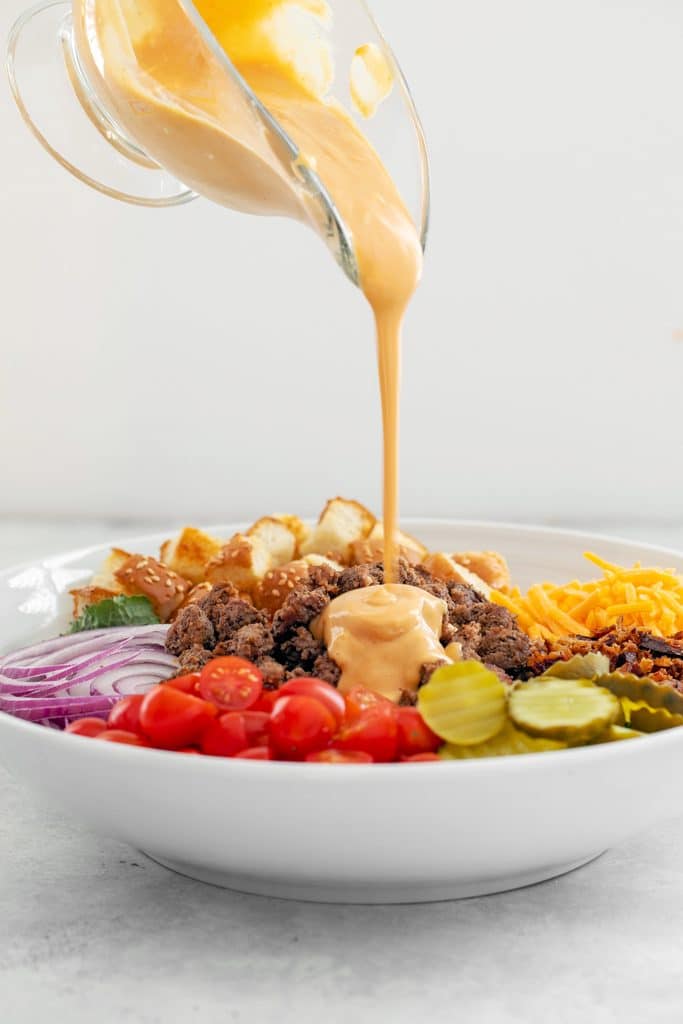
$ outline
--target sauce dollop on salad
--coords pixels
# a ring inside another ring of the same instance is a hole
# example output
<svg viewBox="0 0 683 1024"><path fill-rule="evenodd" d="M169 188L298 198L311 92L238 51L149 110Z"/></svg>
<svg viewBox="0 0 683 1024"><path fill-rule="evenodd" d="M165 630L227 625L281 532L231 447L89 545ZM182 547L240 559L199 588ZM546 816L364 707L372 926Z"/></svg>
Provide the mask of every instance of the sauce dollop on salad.
<svg viewBox="0 0 683 1024"><path fill-rule="evenodd" d="M348 693L354 686L363 685L393 700L398 700L403 692L416 690L422 666L447 660L440 638L447 608L444 601L418 588L400 584L389 584L352 590L334 599L312 625L312 633L325 644L329 655L342 671L338 686L341 693Z"/></svg>

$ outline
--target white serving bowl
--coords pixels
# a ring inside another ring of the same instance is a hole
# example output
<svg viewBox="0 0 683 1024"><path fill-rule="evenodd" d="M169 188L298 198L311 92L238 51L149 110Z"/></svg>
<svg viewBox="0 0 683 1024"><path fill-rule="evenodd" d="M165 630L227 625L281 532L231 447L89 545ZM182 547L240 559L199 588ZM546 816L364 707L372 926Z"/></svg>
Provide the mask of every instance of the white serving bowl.
<svg viewBox="0 0 683 1024"><path fill-rule="evenodd" d="M530 884L571 870L677 810L665 781L683 769L683 730L678 729L634 741L525 756L443 763L339 766L233 760L185 755L96 742L0 715L0 759L11 772L96 831L129 843L168 867L195 878L252 893L319 901L378 903L429 901L484 894ZM499 549L509 558L514 578L523 586L540 579L564 580L593 573L581 556L588 547L621 564L636 561L683 569L683 556L673 551L583 534L502 525L423 520L406 522L405 527L435 550ZM61 631L68 617L67 589L84 580L102 562L107 545L56 557L0 575L0 617L4 649ZM145 536L116 542L129 550L155 554L163 536ZM239 527L232 525L216 530L226 536Z"/></svg>

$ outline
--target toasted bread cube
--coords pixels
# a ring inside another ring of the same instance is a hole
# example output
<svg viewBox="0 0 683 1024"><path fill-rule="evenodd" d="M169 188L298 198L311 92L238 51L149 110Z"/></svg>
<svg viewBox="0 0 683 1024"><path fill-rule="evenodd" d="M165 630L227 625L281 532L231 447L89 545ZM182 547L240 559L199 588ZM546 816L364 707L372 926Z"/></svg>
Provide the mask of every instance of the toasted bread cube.
<svg viewBox="0 0 683 1024"><path fill-rule="evenodd" d="M172 614L169 621L173 621L184 608L190 605L195 604L202 600L213 588L211 583L204 581L192 587L181 604Z"/></svg>
<svg viewBox="0 0 683 1024"><path fill-rule="evenodd" d="M344 567L342 564L328 557L316 554L310 554L303 557L303 561L307 563L310 567L318 567L324 565L337 572L341 572Z"/></svg>
<svg viewBox="0 0 683 1024"><path fill-rule="evenodd" d="M73 619L79 618L87 608L102 601L118 596L122 593L122 589L114 590L96 586L91 585L69 591L73 600Z"/></svg>
<svg viewBox="0 0 683 1024"><path fill-rule="evenodd" d="M284 603L287 597L298 584L307 578L310 566L304 559L297 559L283 565L269 569L254 590L254 599L257 606L272 613L278 610Z"/></svg>
<svg viewBox="0 0 683 1024"><path fill-rule="evenodd" d="M177 608L183 603L192 586L190 582L157 560L148 556L132 555L116 570L115 577L128 595L142 595L148 598L160 620L166 623Z"/></svg>
<svg viewBox="0 0 683 1024"><path fill-rule="evenodd" d="M209 560L220 551L223 545L222 541L194 527L185 527L176 538L166 541L161 547L160 557L163 563L184 578L196 584L202 582L205 578L205 567Z"/></svg>
<svg viewBox="0 0 683 1024"><path fill-rule="evenodd" d="M94 575L91 581L91 586L112 591L116 594L120 594L124 592L123 588L116 577L116 573L127 561L131 557L130 553L118 548L113 548L105 561L100 568L99 572Z"/></svg>
<svg viewBox="0 0 683 1024"><path fill-rule="evenodd" d="M378 520L367 538L362 541L354 542L351 547L351 556L352 564L359 564L382 561L384 554L384 537L383 524ZM397 535L398 555L403 558L411 564L420 564L427 553L426 547L410 535L398 530Z"/></svg>
<svg viewBox="0 0 683 1024"><path fill-rule="evenodd" d="M455 561L451 556L445 553L430 553L422 561L423 567L434 576L448 582L453 581L470 586L488 599L490 595L490 588L480 577Z"/></svg>
<svg viewBox="0 0 683 1024"><path fill-rule="evenodd" d="M214 585L230 582L240 591L248 594L252 592L259 582L272 567L271 553L260 537L238 533L208 562L206 569L207 580Z"/></svg>
<svg viewBox="0 0 683 1024"><path fill-rule="evenodd" d="M491 587L498 590L508 590L511 585L511 577L509 567L503 555L494 551L457 552L451 556L455 561L481 578Z"/></svg>
<svg viewBox="0 0 683 1024"><path fill-rule="evenodd" d="M321 554L346 564L351 561L353 544L366 539L376 522L375 517L360 503L338 497L328 501L317 524L301 548L302 554Z"/></svg>
<svg viewBox="0 0 683 1024"><path fill-rule="evenodd" d="M310 527L297 516L291 515L277 515L272 517L283 523L294 533L296 540L295 558L299 557L301 552L301 548L307 539L310 533Z"/></svg>
<svg viewBox="0 0 683 1024"><path fill-rule="evenodd" d="M416 538L409 534L400 530L396 532L399 544L406 552L410 552L415 556L419 555L421 559L427 555L428 551L425 545ZM383 544L384 536L384 531L383 522L378 520L372 529L368 537L369 540L380 540Z"/></svg>
<svg viewBox="0 0 683 1024"><path fill-rule="evenodd" d="M297 537L293 530L281 519L277 517L263 517L253 524L247 531L247 536L260 539L270 553L272 566L279 566L290 562L294 559L297 547Z"/></svg>
<svg viewBox="0 0 683 1024"><path fill-rule="evenodd" d="M301 582L306 579L312 567L326 565L336 571L341 571L343 566L323 556L312 554L277 567L271 568L259 582L253 592L254 600L258 607L273 613L281 607L292 590Z"/></svg>

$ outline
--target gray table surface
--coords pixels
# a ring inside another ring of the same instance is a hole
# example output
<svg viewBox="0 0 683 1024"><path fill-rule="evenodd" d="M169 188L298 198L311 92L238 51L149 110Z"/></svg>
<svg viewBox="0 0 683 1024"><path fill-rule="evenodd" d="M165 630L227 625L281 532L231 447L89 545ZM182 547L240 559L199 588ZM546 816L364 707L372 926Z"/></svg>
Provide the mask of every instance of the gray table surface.
<svg viewBox="0 0 683 1024"><path fill-rule="evenodd" d="M174 875L121 844L93 836L51 809L0 771L0 1023L37 1022L163 1024L170 1022L248 1022L252 1024L367 1024L430 1022L598 1023L615 1021L654 1024L683 1021L679 940L683 933L683 818L676 818L564 878L507 894L452 903L396 907L329 907L251 897L217 889ZM0 523L0 566L112 536L116 531L104 524ZM611 531L683 548L683 526L648 528L631 524ZM676 799L677 780L663 779Z"/></svg>

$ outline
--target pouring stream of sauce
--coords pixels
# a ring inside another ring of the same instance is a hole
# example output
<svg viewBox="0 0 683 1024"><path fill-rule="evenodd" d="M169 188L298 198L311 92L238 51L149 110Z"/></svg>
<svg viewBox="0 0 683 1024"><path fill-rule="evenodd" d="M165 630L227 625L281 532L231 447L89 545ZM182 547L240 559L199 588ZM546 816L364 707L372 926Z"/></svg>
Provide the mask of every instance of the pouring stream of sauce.
<svg viewBox="0 0 683 1024"><path fill-rule="evenodd" d="M300 148L304 160L319 174L352 236L362 290L375 318L383 429L385 589L349 593L333 602L321 628L333 654L345 658L344 683L356 677L351 661L372 651L373 668L365 667L364 684L386 690L386 680L394 675L393 691L416 686L421 664L435 657L444 609L421 589L396 586L398 510L398 447L401 333L404 315L421 276L422 252L417 232L396 186L376 152L341 105L325 97L332 75L331 56L319 33L306 33L303 21L286 17L297 4L280 0L195 0L198 10L255 94ZM251 212L290 216L317 226L310 198L293 175L289 153L278 153L237 84L215 58L175 0L74 0L74 20L78 51L98 97L142 148L192 189L223 205ZM324 19L328 11L323 0L298 0L308 18ZM405 632L402 642L390 637L392 616Z"/></svg>

